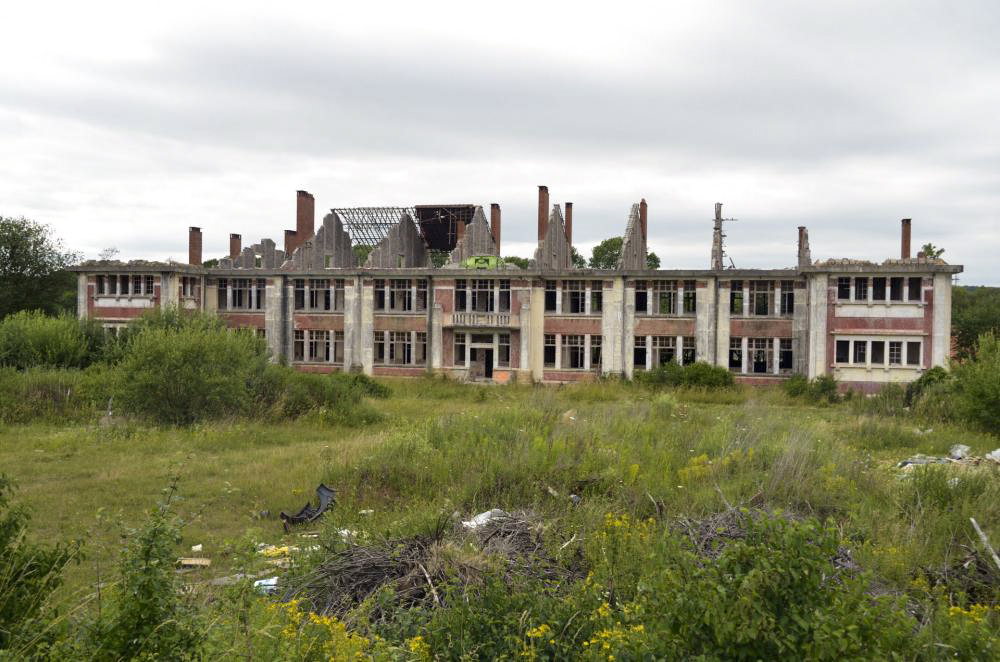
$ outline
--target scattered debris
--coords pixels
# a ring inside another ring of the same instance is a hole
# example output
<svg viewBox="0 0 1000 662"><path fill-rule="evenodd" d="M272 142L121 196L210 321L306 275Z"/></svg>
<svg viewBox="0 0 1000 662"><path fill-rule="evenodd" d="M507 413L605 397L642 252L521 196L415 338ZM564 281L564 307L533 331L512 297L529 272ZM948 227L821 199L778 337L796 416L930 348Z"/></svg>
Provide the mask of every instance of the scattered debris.
<svg viewBox="0 0 1000 662"><path fill-rule="evenodd" d="M949 458L938 457L921 454L917 454L898 463L897 468L903 468L916 465L939 464L948 464L953 461Z"/></svg>
<svg viewBox="0 0 1000 662"><path fill-rule="evenodd" d="M375 513L373 509L364 509L358 511L358 514L362 516L371 516Z"/></svg>
<svg viewBox="0 0 1000 662"><path fill-rule="evenodd" d="M278 589L278 582L279 578L276 576L275 576L255 581L253 586L256 591L265 595L272 595L276 593Z"/></svg>
<svg viewBox="0 0 1000 662"><path fill-rule="evenodd" d="M314 508L308 501L299 512L294 515L289 515L282 511L279 516L283 521L286 532L290 525L295 525L313 522L323 515L330 506L336 502L336 490L321 483L316 489L317 501L317 506Z"/></svg>
<svg viewBox="0 0 1000 662"><path fill-rule="evenodd" d="M984 546L991 556L999 571L1000 569L1000 558L990 543L987 537L975 519L970 517L970 520L975 530Z"/></svg>
<svg viewBox="0 0 1000 662"><path fill-rule="evenodd" d="M576 421L577 413L575 409L570 409L562 414L562 420L565 422L572 422Z"/></svg>
<svg viewBox="0 0 1000 662"><path fill-rule="evenodd" d="M574 505L579 505L582 500L582 499L579 495L575 494L570 494L569 498Z"/></svg>
<svg viewBox="0 0 1000 662"><path fill-rule="evenodd" d="M499 509L493 509L479 514L467 521L462 521L462 526L468 529L475 530L496 520L510 517L507 512Z"/></svg>
<svg viewBox="0 0 1000 662"><path fill-rule="evenodd" d="M203 544L196 544L191 547L191 551L194 552L201 552L203 548Z"/></svg>
<svg viewBox="0 0 1000 662"><path fill-rule="evenodd" d="M954 444L949 451L949 458L956 460L960 460L964 459L968 456L971 449L969 446L962 444Z"/></svg>
<svg viewBox="0 0 1000 662"><path fill-rule="evenodd" d="M982 457L969 455L970 449L967 445L957 444L950 449L950 457L942 457L917 454L898 463L897 467L906 470L910 470L915 466L935 464L951 465L965 468L979 466L985 464L1000 464L1000 448Z"/></svg>
<svg viewBox="0 0 1000 662"><path fill-rule="evenodd" d="M258 519L265 519L270 518L271 514L269 510L265 509L257 512L255 517Z"/></svg>
<svg viewBox="0 0 1000 662"><path fill-rule="evenodd" d="M211 565L211 560L207 558L195 558L183 557L178 559L178 563L182 568L201 567L207 567Z"/></svg>
<svg viewBox="0 0 1000 662"><path fill-rule="evenodd" d="M995 462L1000 463L1000 448L999 448L985 455L984 458Z"/></svg>

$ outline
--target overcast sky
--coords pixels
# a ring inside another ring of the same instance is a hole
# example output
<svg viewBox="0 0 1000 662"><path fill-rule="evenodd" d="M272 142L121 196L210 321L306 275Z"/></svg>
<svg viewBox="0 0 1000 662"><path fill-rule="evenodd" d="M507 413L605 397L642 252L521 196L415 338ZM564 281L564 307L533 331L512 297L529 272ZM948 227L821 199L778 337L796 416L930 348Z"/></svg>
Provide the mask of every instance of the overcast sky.
<svg viewBox="0 0 1000 662"><path fill-rule="evenodd" d="M502 204L504 254L530 255L534 248L537 184L548 184L553 202L573 201L575 244L586 256L597 241L623 232L629 206L643 196L649 201L650 243L666 268L708 268L714 203L739 220L728 227L728 252L737 267L782 267L795 263L796 225L808 225L814 259L852 257L880 260L899 255L899 218L912 217L914 250L927 241L946 248L944 259L965 265L963 284L1000 284L1000 2L741 2L585 3L327 3L43 2L4 2L0 15L0 216L25 216L52 225L68 246L94 258L104 248L117 247L122 258L186 259L188 225L203 227L206 258L227 253L229 232L242 233L245 246L295 226L295 190L306 189L316 196L318 222L329 207L449 203Z"/></svg>

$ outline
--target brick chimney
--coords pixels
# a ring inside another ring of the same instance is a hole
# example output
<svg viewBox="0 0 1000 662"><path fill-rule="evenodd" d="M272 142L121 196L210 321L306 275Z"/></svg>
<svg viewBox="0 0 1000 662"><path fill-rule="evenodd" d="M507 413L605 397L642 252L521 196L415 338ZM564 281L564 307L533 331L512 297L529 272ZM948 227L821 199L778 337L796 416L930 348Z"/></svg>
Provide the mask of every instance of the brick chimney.
<svg viewBox="0 0 1000 662"><path fill-rule="evenodd" d="M191 226L189 229L189 264L196 266L202 266L202 233L200 228Z"/></svg>
<svg viewBox="0 0 1000 662"><path fill-rule="evenodd" d="M647 204L644 198L640 200L639 214L642 239L646 241L648 237L647 230Z"/></svg>
<svg viewBox="0 0 1000 662"><path fill-rule="evenodd" d="M241 234L231 233L229 239L229 256L233 261L239 258L242 249L241 244Z"/></svg>
<svg viewBox="0 0 1000 662"><path fill-rule="evenodd" d="M539 185L538 190L538 242L543 241L547 233L549 206L549 194L547 186Z"/></svg>
<svg viewBox="0 0 1000 662"><path fill-rule="evenodd" d="M284 250L285 258L290 259L297 245L296 242L296 230L288 230L286 229L284 233Z"/></svg>
<svg viewBox="0 0 1000 662"><path fill-rule="evenodd" d="M499 255L500 250L501 228L501 214L500 205L497 203L491 203L490 214L490 223L491 233Z"/></svg>
<svg viewBox="0 0 1000 662"><path fill-rule="evenodd" d="M297 247L314 236L315 216L315 204L314 197L309 193L300 189L297 194L296 228L295 243L295 247Z"/></svg>
<svg viewBox="0 0 1000 662"><path fill-rule="evenodd" d="M572 245L572 234L573 202L565 202L565 224L567 240L570 245Z"/></svg>
<svg viewBox="0 0 1000 662"><path fill-rule="evenodd" d="M909 259L911 252L911 219L907 218L901 220L901 259Z"/></svg>

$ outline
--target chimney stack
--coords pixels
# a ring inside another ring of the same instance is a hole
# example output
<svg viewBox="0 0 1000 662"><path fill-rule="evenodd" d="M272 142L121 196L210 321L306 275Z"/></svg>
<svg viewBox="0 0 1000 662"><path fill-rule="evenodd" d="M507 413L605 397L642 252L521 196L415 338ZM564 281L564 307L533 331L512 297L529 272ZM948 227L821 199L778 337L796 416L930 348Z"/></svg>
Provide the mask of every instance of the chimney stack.
<svg viewBox="0 0 1000 662"><path fill-rule="evenodd" d="M202 233L200 228L191 226L189 229L189 264L196 266L201 266L202 262Z"/></svg>
<svg viewBox="0 0 1000 662"><path fill-rule="evenodd" d="M286 229L284 233L284 250L285 258L290 259L297 245L296 242L296 230L288 230Z"/></svg>
<svg viewBox="0 0 1000 662"><path fill-rule="evenodd" d="M565 223L567 242L572 246L572 222L573 202L565 202Z"/></svg>
<svg viewBox="0 0 1000 662"><path fill-rule="evenodd" d="M547 233L549 198L547 186L539 185L538 190L538 242L543 241Z"/></svg>
<svg viewBox="0 0 1000 662"><path fill-rule="evenodd" d="M641 234L644 242L648 239L647 229L647 204L644 198L640 202L639 214L640 218Z"/></svg>
<svg viewBox="0 0 1000 662"><path fill-rule="evenodd" d="M798 266L801 267L811 266L811 254L809 246L808 233L806 226L798 226Z"/></svg>
<svg viewBox="0 0 1000 662"><path fill-rule="evenodd" d="M910 259L911 243L911 219L907 218L901 220L901 259Z"/></svg>
<svg viewBox="0 0 1000 662"><path fill-rule="evenodd" d="M315 214L315 204L314 197L309 193L300 189L297 193L296 225L295 246L297 247L314 236Z"/></svg>
<svg viewBox="0 0 1000 662"><path fill-rule="evenodd" d="M499 255L500 250L501 228L501 214L500 205L497 203L492 203L490 211L490 223L491 233Z"/></svg>
<svg viewBox="0 0 1000 662"><path fill-rule="evenodd" d="M233 261L239 258L242 249L241 244L241 235L239 234L231 233L229 240L229 256Z"/></svg>

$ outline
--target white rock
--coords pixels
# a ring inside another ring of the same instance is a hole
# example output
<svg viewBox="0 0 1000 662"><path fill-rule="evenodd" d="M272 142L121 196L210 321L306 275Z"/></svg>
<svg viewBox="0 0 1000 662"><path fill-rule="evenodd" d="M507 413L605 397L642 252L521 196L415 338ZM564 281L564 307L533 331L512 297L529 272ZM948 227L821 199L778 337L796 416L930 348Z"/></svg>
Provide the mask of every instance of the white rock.
<svg viewBox="0 0 1000 662"><path fill-rule="evenodd" d="M509 514L502 510L498 509L491 509L491 510L478 514L470 520L461 522L464 527L473 530L481 527L497 519L509 518Z"/></svg>
<svg viewBox="0 0 1000 662"><path fill-rule="evenodd" d="M954 444L949 451L949 455L952 459L959 460L966 458L971 450L969 446L962 444Z"/></svg>

